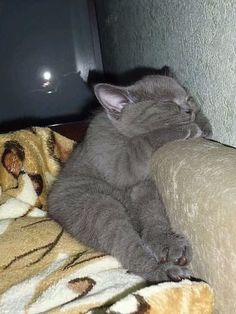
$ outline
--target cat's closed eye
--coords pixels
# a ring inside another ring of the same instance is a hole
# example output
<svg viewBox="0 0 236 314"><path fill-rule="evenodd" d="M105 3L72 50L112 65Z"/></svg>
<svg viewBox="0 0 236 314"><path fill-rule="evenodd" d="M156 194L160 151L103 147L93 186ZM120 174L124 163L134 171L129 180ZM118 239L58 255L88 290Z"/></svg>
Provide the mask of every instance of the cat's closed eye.
<svg viewBox="0 0 236 314"><path fill-rule="evenodd" d="M188 109L184 111L187 113L190 114L192 113L192 110L190 109Z"/></svg>

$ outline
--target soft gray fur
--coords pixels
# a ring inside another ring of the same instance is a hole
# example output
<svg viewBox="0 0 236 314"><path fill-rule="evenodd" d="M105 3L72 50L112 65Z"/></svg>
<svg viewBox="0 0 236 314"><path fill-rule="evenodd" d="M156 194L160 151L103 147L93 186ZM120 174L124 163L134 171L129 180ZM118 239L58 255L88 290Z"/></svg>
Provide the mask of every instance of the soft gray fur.
<svg viewBox="0 0 236 314"><path fill-rule="evenodd" d="M87 245L96 249L110 254L117 258L125 268L132 272L140 275L150 281L180 280L189 277L190 273L186 265L190 262L192 253L188 240L182 235L178 235L173 232L164 207L157 190L149 175L149 167L152 154L165 143L174 140L202 136L202 129L194 122L198 109L186 92L175 80L169 77L156 75L145 77L131 86L125 87L118 87L106 84L99 84L95 86L95 93L105 111L100 113L92 120L83 143L78 146L63 169L49 196L49 213L57 221L70 233Z"/></svg>

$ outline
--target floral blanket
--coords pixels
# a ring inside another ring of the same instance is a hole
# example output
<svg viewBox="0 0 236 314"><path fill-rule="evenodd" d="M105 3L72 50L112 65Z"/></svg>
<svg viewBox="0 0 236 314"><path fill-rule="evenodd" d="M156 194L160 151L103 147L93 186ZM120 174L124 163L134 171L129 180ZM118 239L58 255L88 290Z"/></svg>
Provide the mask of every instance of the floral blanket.
<svg viewBox="0 0 236 314"><path fill-rule="evenodd" d="M207 283L185 280L179 283L166 283L145 287L145 282L139 277L129 273L120 265L116 259L101 252L96 252L80 243L65 232L61 226L47 217L47 194L60 169L61 165L66 161L74 147L75 143L47 128L34 128L0 135L0 313L20 314L27 313L111 313L115 314L148 313L168 314L173 313L194 314L213 313L213 297L212 290Z"/></svg>

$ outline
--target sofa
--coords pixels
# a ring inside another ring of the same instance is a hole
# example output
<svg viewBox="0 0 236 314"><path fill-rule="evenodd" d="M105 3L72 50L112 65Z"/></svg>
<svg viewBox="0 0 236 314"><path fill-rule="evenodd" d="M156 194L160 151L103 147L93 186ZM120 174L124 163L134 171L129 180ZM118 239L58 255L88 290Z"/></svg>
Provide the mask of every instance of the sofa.
<svg viewBox="0 0 236 314"><path fill-rule="evenodd" d="M214 291L215 301L215 313L220 314L231 314L236 313L236 232L235 224L236 218L236 149L216 142L204 139L193 139L186 141L178 141L167 144L158 150L153 157L152 169L151 171L166 207L174 229L178 232L182 232L188 236L192 243L194 256L191 265L193 274L196 276L205 280L211 285Z"/></svg>
<svg viewBox="0 0 236 314"><path fill-rule="evenodd" d="M80 123L46 128L33 128L0 135L0 153L1 157L0 170L0 297L0 313L92 313L129 314L133 313L160 314L204 314L217 313L232 314L236 312L234 299L235 293L236 265L234 220L236 208L236 150L206 139L196 139L172 142L165 145L154 154L150 170L165 204L174 229L187 235L192 242L194 256L191 264L193 275L192 280L185 280L178 282L147 284L139 277L127 272L117 260L101 252L96 252L73 238L60 226L47 216L47 195L51 185L76 144L81 140L86 131L86 125Z"/></svg>

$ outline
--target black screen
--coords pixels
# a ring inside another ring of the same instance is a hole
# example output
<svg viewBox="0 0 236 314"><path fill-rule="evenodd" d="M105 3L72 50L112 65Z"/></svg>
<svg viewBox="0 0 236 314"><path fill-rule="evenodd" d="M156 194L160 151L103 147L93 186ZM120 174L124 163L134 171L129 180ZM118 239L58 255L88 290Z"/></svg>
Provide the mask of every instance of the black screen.
<svg viewBox="0 0 236 314"><path fill-rule="evenodd" d="M6 0L0 2L0 108L1 112L0 121L1 130L6 129L14 129L34 124L43 125L77 120L81 118L85 108L94 100L92 93L85 83L88 72L97 68L100 70L97 55L99 47L94 48L94 34L91 30L91 14L87 1L51 0Z"/></svg>

